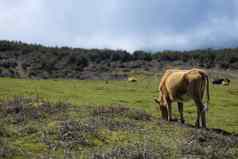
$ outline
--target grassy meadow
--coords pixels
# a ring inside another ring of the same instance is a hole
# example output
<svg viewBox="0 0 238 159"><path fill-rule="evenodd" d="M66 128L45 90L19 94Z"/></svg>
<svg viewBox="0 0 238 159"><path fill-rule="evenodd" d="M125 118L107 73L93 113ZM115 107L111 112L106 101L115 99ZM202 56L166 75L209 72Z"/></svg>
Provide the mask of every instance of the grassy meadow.
<svg viewBox="0 0 238 159"><path fill-rule="evenodd" d="M132 83L123 80L121 81L86 80L28 80L22 79L0 78L0 98L5 99L17 96L23 96L30 97L28 96L38 97L47 101L56 102L68 102L77 106L98 105L96 106L105 105L120 104L132 107L141 108L155 116L160 116L156 106L153 100L153 97L158 96L158 90L159 78L156 76L149 76L145 77L141 76L138 82ZM220 128L231 132L238 133L238 80L232 80L231 85L229 86L210 85L211 101L209 105L208 122L208 126L214 128ZM190 101L184 104L185 117L189 123L194 124L196 113L194 102ZM174 103L173 110L174 115L177 115L177 107Z"/></svg>
<svg viewBox="0 0 238 159"><path fill-rule="evenodd" d="M158 91L159 77L155 75L143 76L139 75L138 82L132 83L125 81L81 80L38 80L22 79L0 78L0 99L1 97L0 130L0 144L4 145L0 150L0 158L92 158L96 159L113 158L179 158L188 157L201 158L206 155L209 158L228 158L232 157L236 158L238 154L238 138L232 136L227 138L222 135L203 130L199 130L189 127L184 127L175 123L162 122L159 120L160 114L152 98L158 95ZM208 119L208 128L221 129L231 133L238 134L238 80L233 79L230 86L214 86L210 84L211 101L209 106ZM196 114L196 110L192 100L184 104L185 117L186 123L194 125ZM177 106L173 106L173 114L178 117Z"/></svg>

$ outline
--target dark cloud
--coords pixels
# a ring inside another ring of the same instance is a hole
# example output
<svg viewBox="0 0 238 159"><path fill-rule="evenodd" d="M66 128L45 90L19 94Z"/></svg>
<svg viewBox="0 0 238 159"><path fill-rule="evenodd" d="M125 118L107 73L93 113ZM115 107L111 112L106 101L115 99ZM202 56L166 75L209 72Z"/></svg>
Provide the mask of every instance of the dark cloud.
<svg viewBox="0 0 238 159"><path fill-rule="evenodd" d="M1 39L18 40L41 43L48 45L66 45L75 47L100 48L126 49L130 51L137 49L161 50L168 49L177 49L181 50L213 47L217 48L226 47L237 47L238 31L238 3L234 0L176 0L172 1L156 0L119 0L89 0L85 1L81 0L76 1L72 0L65 1L61 0L34 0L24 0L20 1L16 0L4 0L0 2L1 15L0 16L1 30L0 35Z"/></svg>

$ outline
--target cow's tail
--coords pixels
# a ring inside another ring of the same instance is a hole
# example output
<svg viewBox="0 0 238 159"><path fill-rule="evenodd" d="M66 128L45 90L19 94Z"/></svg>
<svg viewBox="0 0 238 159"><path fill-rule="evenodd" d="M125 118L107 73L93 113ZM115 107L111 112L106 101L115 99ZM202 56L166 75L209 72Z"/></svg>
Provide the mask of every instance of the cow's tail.
<svg viewBox="0 0 238 159"><path fill-rule="evenodd" d="M210 99L209 86L209 79L207 75L206 80L206 89L207 93L206 91L207 99L207 103L209 103Z"/></svg>
<svg viewBox="0 0 238 159"><path fill-rule="evenodd" d="M205 75L205 77L206 83L205 81L206 85L205 84L206 88L206 92L207 100L205 104L204 111L208 111L208 106L210 99L209 86L209 80L208 75Z"/></svg>

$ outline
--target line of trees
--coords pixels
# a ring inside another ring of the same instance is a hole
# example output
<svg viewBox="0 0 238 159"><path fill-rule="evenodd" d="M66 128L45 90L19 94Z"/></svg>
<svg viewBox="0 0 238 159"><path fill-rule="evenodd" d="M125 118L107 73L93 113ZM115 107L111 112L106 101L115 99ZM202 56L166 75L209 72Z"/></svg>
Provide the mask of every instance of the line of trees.
<svg viewBox="0 0 238 159"><path fill-rule="evenodd" d="M143 64L147 64L150 63L151 68L158 66L152 64L156 63L174 65L178 64L180 65L204 67L205 68L234 69L238 69L238 48L216 49L209 49L186 51L161 51L152 53L140 50L135 51L131 54L124 50L96 49L88 49L64 47L48 47L36 44L28 44L16 41L0 41L0 76L9 77L51 78L79 78L85 70L89 70L94 66L94 71L111 71L113 63L117 63L123 64L123 67L131 68L131 63L142 65L139 67L143 68Z"/></svg>

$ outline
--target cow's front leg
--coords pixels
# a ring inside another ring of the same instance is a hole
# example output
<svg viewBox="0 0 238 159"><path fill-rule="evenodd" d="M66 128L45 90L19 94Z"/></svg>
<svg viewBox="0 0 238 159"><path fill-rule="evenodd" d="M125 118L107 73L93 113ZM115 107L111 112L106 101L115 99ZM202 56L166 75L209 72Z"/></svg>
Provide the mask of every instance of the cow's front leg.
<svg viewBox="0 0 238 159"><path fill-rule="evenodd" d="M168 120L168 108L167 110L166 106L160 106L160 108L162 119L167 120Z"/></svg>
<svg viewBox="0 0 238 159"><path fill-rule="evenodd" d="M185 121L183 115L183 103L179 102L177 103L178 105L178 110L180 114L180 119L181 123L184 123Z"/></svg>
<svg viewBox="0 0 238 159"><path fill-rule="evenodd" d="M174 121L176 120L172 118L172 106L170 102L167 104L168 112L168 121Z"/></svg>

